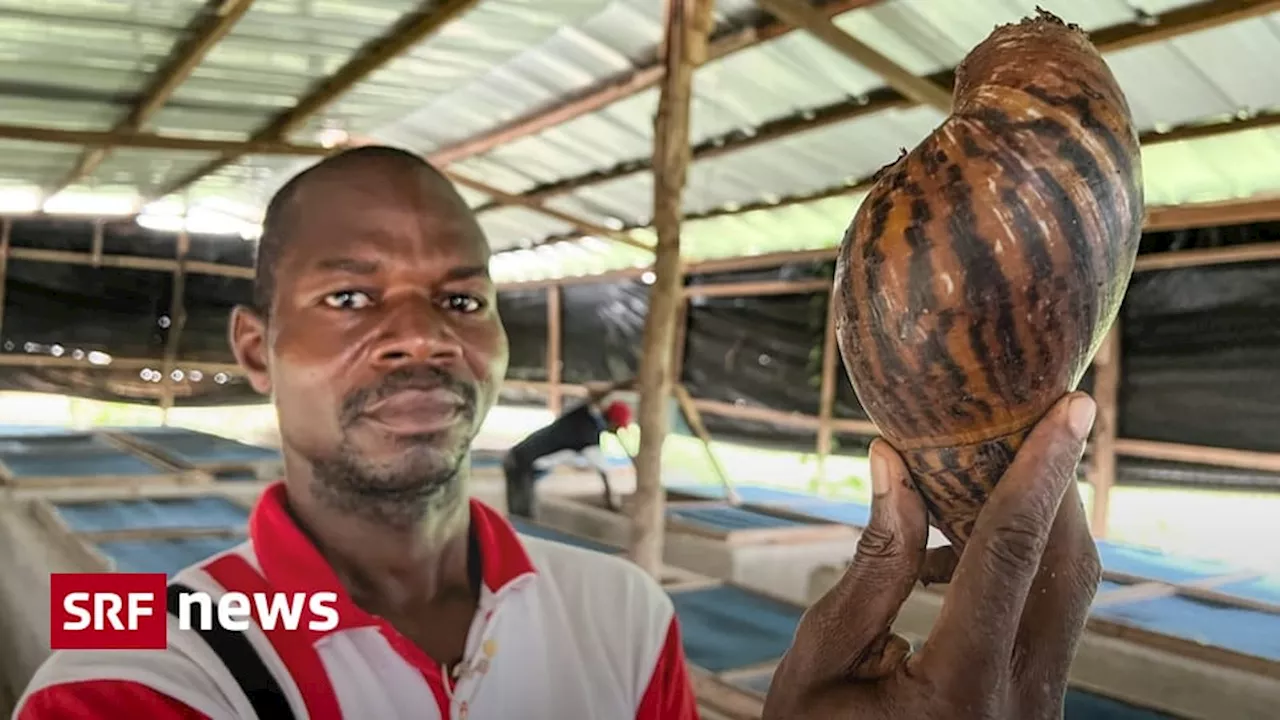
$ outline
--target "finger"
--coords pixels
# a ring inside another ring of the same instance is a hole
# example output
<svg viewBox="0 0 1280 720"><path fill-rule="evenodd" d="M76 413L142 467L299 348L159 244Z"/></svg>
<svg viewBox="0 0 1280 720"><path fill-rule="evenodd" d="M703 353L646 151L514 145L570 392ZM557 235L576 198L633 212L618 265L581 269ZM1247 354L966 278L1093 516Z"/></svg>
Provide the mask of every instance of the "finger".
<svg viewBox="0 0 1280 720"><path fill-rule="evenodd" d="M863 680L874 680L892 675L906 660L912 652L911 643L903 637L890 631L884 633L874 641L864 661L856 666L846 677Z"/></svg>
<svg viewBox="0 0 1280 720"><path fill-rule="evenodd" d="M939 665L938 672L952 672L957 661L967 663L966 681L985 687L998 680L986 674L1006 672L1018 624L1061 500L1072 482L1094 414L1094 402L1084 393L1073 393L1056 404L1030 433L978 516L972 537L962 554L929 641L918 656L919 663Z"/></svg>
<svg viewBox="0 0 1280 720"><path fill-rule="evenodd" d="M1014 683L1019 692L1020 711L1017 716L1033 720L1039 717L1059 717L1067 685L1068 669L1073 659L1101 578L1101 567L1096 545L1092 537L1077 484L1072 482L1062 502L1023 612L1013 655Z"/></svg>
<svg viewBox="0 0 1280 720"><path fill-rule="evenodd" d="M920 574L920 582L926 586L933 584L945 584L950 582L959 559L953 547L948 546L929 548L926 552Z"/></svg>
<svg viewBox="0 0 1280 720"><path fill-rule="evenodd" d="M871 519L861 534L854 560L837 584L807 610L799 627L793 649L809 653L807 666L815 682L853 676L859 667L876 665L896 615L916 583L927 542L927 518L924 504L911 482L908 471L900 458L886 442L877 439L870 448L873 488Z"/></svg>

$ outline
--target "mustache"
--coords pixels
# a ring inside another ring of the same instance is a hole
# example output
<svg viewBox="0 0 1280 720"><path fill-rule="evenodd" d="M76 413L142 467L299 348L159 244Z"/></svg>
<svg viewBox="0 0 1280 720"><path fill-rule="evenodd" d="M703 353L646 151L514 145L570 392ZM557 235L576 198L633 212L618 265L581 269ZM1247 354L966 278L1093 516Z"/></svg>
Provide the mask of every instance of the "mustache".
<svg viewBox="0 0 1280 720"><path fill-rule="evenodd" d="M438 368L432 367L404 367L385 375L376 385L354 391L345 398L340 411L343 425L355 422L370 405L402 391L410 390L429 391L444 389L458 396L462 402L462 412L468 417L473 417L478 400L478 393L475 386L459 379Z"/></svg>

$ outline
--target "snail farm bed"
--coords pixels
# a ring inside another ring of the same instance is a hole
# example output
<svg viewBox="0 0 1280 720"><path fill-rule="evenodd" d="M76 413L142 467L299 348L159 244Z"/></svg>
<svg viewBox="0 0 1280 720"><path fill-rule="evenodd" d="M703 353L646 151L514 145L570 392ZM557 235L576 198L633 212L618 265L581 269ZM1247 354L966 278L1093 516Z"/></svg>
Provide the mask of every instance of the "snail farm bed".
<svg viewBox="0 0 1280 720"><path fill-rule="evenodd" d="M1280 580L1212 563L1185 560L1104 541L1099 546L1107 576L1096 598L1088 630L1071 673L1074 690L1069 699L1067 718L1132 720L1170 717L1199 719L1274 718L1275 698L1280 697ZM673 591L685 627L686 641L701 697L723 717L756 718L777 657L761 662L762 648L777 647L779 632L787 646L802 606L830 586L853 551L854 543L848 543L840 564L817 568L802 601L792 600L798 588L722 583L723 592L683 596ZM854 501L836 501L765 487L735 487L745 507L757 513L818 519L862 528L869 517L869 507ZM612 547L624 544L626 525L616 516L581 499L545 498L538 511L556 524L558 534L578 543L583 534ZM912 596L899 619L898 630L913 638L925 638L942 604L939 592L920 589ZM724 507L722 487L710 486L669 486L666 493L674 515L692 509ZM731 638L709 640L704 633L717 630ZM780 625L777 612L795 618ZM668 548L666 562L677 564ZM716 654L717 647L739 648Z"/></svg>
<svg viewBox="0 0 1280 720"><path fill-rule="evenodd" d="M842 559L857 542L857 531L848 525L807 518L787 517L748 505L733 506L718 500L668 501L664 543L664 562L708 576L775 593L794 602L803 602L809 576L817 567ZM631 521L626 515L606 510L597 494L575 495L539 494L535 513L539 523L578 536L585 537L612 546L623 547L630 541Z"/></svg>
<svg viewBox="0 0 1280 720"><path fill-rule="evenodd" d="M1094 617L1071 675L1073 687L1067 698L1067 720L1141 720L1269 718L1280 683L1269 660L1248 670L1187 655L1201 646L1147 632L1136 632L1122 623ZM775 665L788 646L803 611L803 606L728 582L706 579L666 583L677 611L699 703L710 717L743 720L758 720ZM897 629L916 643L926 635L941 602L938 595L920 591L908 601ZM521 533L610 553L621 553L621 547L520 520L516 527ZM1124 568L1123 561L1112 555L1113 564Z"/></svg>

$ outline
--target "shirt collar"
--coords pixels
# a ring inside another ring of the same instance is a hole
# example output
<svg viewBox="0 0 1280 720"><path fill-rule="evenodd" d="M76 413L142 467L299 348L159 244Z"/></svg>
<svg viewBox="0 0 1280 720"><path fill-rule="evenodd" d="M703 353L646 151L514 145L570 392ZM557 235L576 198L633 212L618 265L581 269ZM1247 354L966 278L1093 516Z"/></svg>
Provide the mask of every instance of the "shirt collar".
<svg viewBox="0 0 1280 720"><path fill-rule="evenodd" d="M261 570L270 586L282 591L307 593L334 592L338 599L334 605L339 617L339 624L332 632L368 626L382 626L384 622L359 608L341 584L334 570L296 523L286 508L286 490L283 482L276 482L266 488L255 504L249 520L249 535ZM512 525L496 510L473 498L470 502L470 532L479 547L483 568L483 597L495 599L504 589L516 586L519 579L536 573L533 563Z"/></svg>

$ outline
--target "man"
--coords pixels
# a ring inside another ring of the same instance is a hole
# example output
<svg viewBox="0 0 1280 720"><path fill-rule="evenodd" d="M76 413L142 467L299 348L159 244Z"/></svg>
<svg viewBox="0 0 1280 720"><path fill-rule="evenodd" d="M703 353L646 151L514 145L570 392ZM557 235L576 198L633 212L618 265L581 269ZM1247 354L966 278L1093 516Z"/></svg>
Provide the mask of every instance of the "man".
<svg viewBox="0 0 1280 720"><path fill-rule="evenodd" d="M611 510L617 510L609 479L609 467L600 447L601 433L615 433L631 424L631 408L620 400L605 405L604 401L611 392L630 383L620 383L600 391L593 391L584 402L557 417L552 423L538 430L510 449L504 458L503 467L506 480L508 511L511 515L528 518L533 516L533 486L536 480L556 466L572 459L583 458L596 470L602 480L604 504Z"/></svg>
<svg viewBox="0 0 1280 720"><path fill-rule="evenodd" d="M467 497L468 446L495 399L508 352L487 272L488 248L471 213L446 179L416 157L372 146L332 156L293 180L271 201L259 255L254 309L236 308L230 333L237 358L258 391L271 394L278 414L287 471L253 509L250 542L180 573L174 581L208 592L336 592L340 624L333 631L265 631L255 622L244 634L182 631L171 618L166 651L57 652L34 677L13 715L20 720L371 718L690 720L697 717L671 602L652 579L620 559L517 536L501 516ZM845 581L808 611L776 676L765 708L768 718L1043 719L1061 716L1066 672L1097 584L1097 556L1072 482L1093 410L1088 398L1072 396L1046 417L1025 443L982 515L949 587L948 607L924 649L913 657L888 626L920 574L950 575L946 561L925 571L925 510L897 456L880 441L873 451L874 513Z"/></svg>
<svg viewBox="0 0 1280 720"><path fill-rule="evenodd" d="M267 490L252 511L249 542L176 575L175 581L205 592L336 592L339 626L329 632L264 630L256 622L244 634L182 631L171 617L166 651L59 652L36 673L14 716L21 719L290 718L376 720L448 718L553 720L622 718L692 720L697 717L672 603L654 580L623 559L517 535L501 515L468 497L469 446L494 402L508 362L507 338L496 310L496 289L488 274L489 248L475 217L450 182L418 157L387 148L366 147L331 156L289 182L270 202L259 251L253 308L236 307L229 332L237 359L257 392L271 395L279 418L285 479Z"/></svg>

